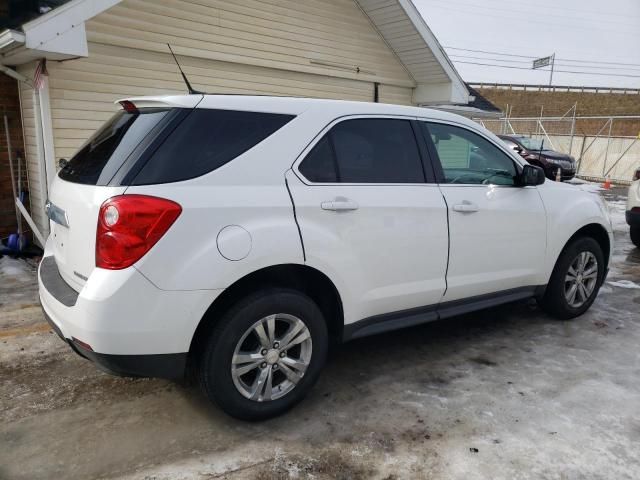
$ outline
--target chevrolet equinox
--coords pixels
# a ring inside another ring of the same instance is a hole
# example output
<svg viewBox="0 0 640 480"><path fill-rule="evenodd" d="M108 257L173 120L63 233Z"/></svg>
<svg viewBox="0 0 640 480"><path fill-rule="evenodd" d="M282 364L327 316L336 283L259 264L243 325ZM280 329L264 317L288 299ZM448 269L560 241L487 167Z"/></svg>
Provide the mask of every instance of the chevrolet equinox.
<svg viewBox="0 0 640 480"><path fill-rule="evenodd" d="M279 415L304 398L318 379L330 343L411 326L517 300L535 298L543 310L562 320L579 316L591 306L606 275L613 237L607 208L598 195L567 184L545 181L544 171L528 163L480 125L456 115L423 108L372 103L260 96L190 95L131 98L119 102L121 109L81 147L54 179L47 204L50 232L38 273L40 298L47 320L73 350L109 372L122 375L179 378L192 371L207 397L232 416L253 421Z"/></svg>

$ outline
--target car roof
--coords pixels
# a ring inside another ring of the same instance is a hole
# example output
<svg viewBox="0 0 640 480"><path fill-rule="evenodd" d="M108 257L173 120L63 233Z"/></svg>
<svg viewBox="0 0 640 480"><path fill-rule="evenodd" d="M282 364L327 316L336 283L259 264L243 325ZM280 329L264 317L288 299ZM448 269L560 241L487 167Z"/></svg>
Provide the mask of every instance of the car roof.
<svg viewBox="0 0 640 480"><path fill-rule="evenodd" d="M348 115L394 115L411 116L451 122L468 125L478 130L478 124L469 119L453 113L421 107L369 102L297 97L249 95L233 95L193 94L191 95L179 95L136 97L125 98L117 101L129 101L140 107L162 106L188 108L208 108L276 113L298 115L312 110L316 112L337 117Z"/></svg>

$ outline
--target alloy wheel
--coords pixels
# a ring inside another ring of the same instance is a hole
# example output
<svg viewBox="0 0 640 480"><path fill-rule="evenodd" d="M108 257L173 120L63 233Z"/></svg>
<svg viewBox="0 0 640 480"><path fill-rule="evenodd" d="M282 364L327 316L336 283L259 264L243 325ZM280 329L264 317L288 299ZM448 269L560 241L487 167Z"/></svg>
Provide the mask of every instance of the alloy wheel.
<svg viewBox="0 0 640 480"><path fill-rule="evenodd" d="M246 398L260 402L275 400L284 396L294 389L303 377L311 361L312 349L312 339L308 328L300 318L288 314L280 313L267 316L257 321L245 332L236 345L231 364L231 373L235 387Z"/></svg>
<svg viewBox="0 0 640 480"><path fill-rule="evenodd" d="M577 255L570 265L565 277L564 286L564 290L565 298L570 306L574 308L579 308L587 302L596 287L598 279L598 263L595 255L589 251L583 251Z"/></svg>

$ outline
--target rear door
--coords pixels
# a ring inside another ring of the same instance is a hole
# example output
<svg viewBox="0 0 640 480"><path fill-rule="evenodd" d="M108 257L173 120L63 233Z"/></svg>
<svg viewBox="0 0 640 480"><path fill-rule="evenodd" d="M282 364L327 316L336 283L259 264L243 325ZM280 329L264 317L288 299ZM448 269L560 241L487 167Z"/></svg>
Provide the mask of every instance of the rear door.
<svg viewBox="0 0 640 480"><path fill-rule="evenodd" d="M518 167L512 158L486 138L466 127L434 122L420 122L433 157L442 192L448 205L449 214L450 250L446 292L443 302L525 287L532 287L541 284L540 272L545 260L546 238L546 214L537 188L533 186L523 187L517 186Z"/></svg>
<svg viewBox="0 0 640 480"><path fill-rule="evenodd" d="M343 297L346 324L376 315L439 303L444 291L448 241L446 206L437 185L429 181L433 175L426 176L418 140L420 133L408 118L357 117L341 120L327 128L307 150L286 177L292 195L302 236L307 263L327 273L337 283Z"/></svg>

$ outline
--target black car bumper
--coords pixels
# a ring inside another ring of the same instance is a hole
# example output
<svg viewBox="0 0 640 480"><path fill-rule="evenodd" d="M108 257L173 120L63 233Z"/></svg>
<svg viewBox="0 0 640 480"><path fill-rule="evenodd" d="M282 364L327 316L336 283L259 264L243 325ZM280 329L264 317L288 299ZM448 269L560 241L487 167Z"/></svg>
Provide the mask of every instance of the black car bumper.
<svg viewBox="0 0 640 480"><path fill-rule="evenodd" d="M148 377L172 379L178 379L183 378L186 370L187 353L167 354L132 355L118 355L98 353L91 350L75 339L66 339L60 330L43 308L44 317L57 335L70 346L73 351L82 357L91 361L102 370L114 375L132 377Z"/></svg>
<svg viewBox="0 0 640 480"><path fill-rule="evenodd" d="M636 210L636 209L632 210L629 210L625 212L625 216L627 224L633 227L640 227L640 209Z"/></svg>
<svg viewBox="0 0 640 480"><path fill-rule="evenodd" d="M135 355L119 355L99 353L94 351L87 345L74 338L66 338L60 329L47 313L43 306L43 313L46 320L59 337L68 344L79 355L93 362L102 369L115 375L141 377L153 377L173 379L178 379L184 376L187 360L187 353ZM41 286L59 302L68 307L73 307L76 303L78 295L64 280L59 273L58 268L53 257L45 257L41 263L39 270L39 275L41 282Z"/></svg>
<svg viewBox="0 0 640 480"><path fill-rule="evenodd" d="M560 168L561 180L565 181L570 180L574 178L576 173L575 168L565 168L554 165L549 165L544 168L547 178L555 181L556 177L558 168Z"/></svg>

